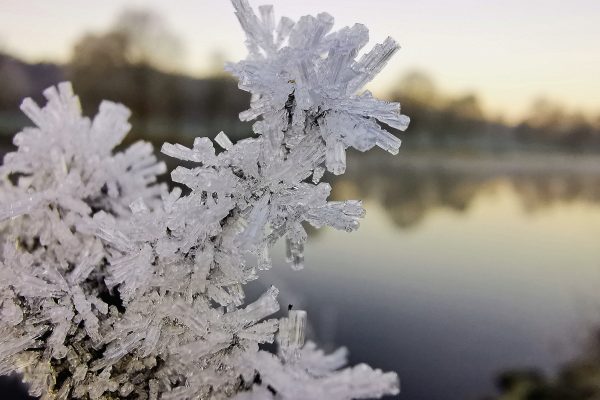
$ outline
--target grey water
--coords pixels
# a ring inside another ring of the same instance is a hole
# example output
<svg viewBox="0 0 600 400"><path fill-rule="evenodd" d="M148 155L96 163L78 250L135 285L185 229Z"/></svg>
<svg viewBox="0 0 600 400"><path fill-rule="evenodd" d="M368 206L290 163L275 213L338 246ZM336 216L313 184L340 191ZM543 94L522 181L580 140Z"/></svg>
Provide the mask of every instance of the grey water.
<svg viewBox="0 0 600 400"><path fill-rule="evenodd" d="M312 338L329 349L344 345L350 349L350 364L361 362L400 374L403 400L459 400L482 399L495 392L494 383L500 373L513 368L533 368L552 374L564 363L577 357L600 325L600 241L600 163L597 157L558 156L456 157L401 157L373 156L350 158L348 174L332 182L336 199L363 199L367 213L358 231L350 233L327 230L312 232L306 247L306 269L294 272L285 264L283 247L275 248L275 267L262 276L259 286L275 285L281 289L283 304L308 310Z"/></svg>

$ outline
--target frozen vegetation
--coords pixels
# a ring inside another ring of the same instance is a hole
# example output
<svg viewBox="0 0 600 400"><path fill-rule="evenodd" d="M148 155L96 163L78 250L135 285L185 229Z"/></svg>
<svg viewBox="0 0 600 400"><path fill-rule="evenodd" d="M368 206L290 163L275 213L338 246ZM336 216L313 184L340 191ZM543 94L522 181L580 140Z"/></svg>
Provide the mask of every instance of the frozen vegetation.
<svg viewBox="0 0 600 400"><path fill-rule="evenodd" d="M253 301L244 299L244 285L272 266L268 250L280 239L285 239L290 267L301 270L307 234L302 224L353 231L364 212L360 201L329 202L330 185L320 181L324 173L343 174L348 147L364 151L376 146L397 154L401 141L383 129L385 125L405 130L409 119L400 114L400 104L379 101L363 90L399 47L391 38L358 56L368 40L368 29L359 24L332 32L333 18L327 14L302 17L297 23L285 17L275 22L272 6L259 7L257 16L245 0L232 0L236 14L247 36L248 58L226 68L239 79L240 88L253 94L250 108L239 116L244 120L254 120L254 137L232 143L223 131L213 140L197 137L192 148L165 142L161 152L194 167L177 167L171 173L174 189L156 183L158 175L166 171L147 143L139 142L120 152L114 150L130 129L128 109L121 105L104 101L93 120L82 117L78 99L67 82L46 90L47 105L40 107L27 98L21 108L35 125L15 135L16 152L7 154L0 170L0 314L0 374L21 373L34 395L49 398L109 399L123 397L145 399L342 399L379 397L400 391L396 374L373 369L363 364L345 368L346 354L344 348L327 355L305 339L306 312L296 309L280 320L270 318L279 308L275 286ZM260 349L260 345L277 341L277 355Z"/></svg>

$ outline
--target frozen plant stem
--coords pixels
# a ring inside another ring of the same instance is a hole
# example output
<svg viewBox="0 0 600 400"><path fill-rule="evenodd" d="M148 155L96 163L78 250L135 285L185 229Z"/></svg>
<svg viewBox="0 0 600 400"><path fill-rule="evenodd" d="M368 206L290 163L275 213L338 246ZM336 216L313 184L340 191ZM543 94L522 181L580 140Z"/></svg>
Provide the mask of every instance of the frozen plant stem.
<svg viewBox="0 0 600 400"><path fill-rule="evenodd" d="M345 172L347 147L365 151L376 146L396 155L401 142L381 126L404 130L409 122L397 103L382 102L361 88L380 71L399 46L389 38L357 59L357 55L368 40L368 30L359 24L332 32L333 18L327 14L302 17L297 23L283 17L276 25L272 6L261 6L257 16L246 0L232 0L236 14L247 36L248 59L226 67L239 79L239 87L253 94L250 108L239 116L244 120L257 120L252 127L257 136L233 143L222 131L214 140L223 150L216 153L212 140L197 137L192 148L165 143L162 153L195 164L194 168L178 167L170 173L173 181L190 188L189 195L156 184L156 177L165 167L155 159L150 145L139 142L119 154L113 151L129 129L127 108L105 101L93 121L82 117L78 100L67 83L46 90L47 106L40 108L28 98L21 107L37 127L25 129L13 138L18 151L7 155L0 170L0 315L0 373L22 372L32 394L48 398L106 399L131 396L150 399L334 399L371 398L398 393L398 376L362 365L345 369L346 352L343 348L327 356L311 342L304 343L305 311L292 311L283 320L267 319L280 308L274 286L253 302L245 302L243 286L271 267L269 248L284 237L291 266L301 270L307 234L302 224L353 231L364 214L360 201L329 202L330 185L320 181L326 169L336 175ZM258 349L260 344L273 342L277 336L278 354Z"/></svg>

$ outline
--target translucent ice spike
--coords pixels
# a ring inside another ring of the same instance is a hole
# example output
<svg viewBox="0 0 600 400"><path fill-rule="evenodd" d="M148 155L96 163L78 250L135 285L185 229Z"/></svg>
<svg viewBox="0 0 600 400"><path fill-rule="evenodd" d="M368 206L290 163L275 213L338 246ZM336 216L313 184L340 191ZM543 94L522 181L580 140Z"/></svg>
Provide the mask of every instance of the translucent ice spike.
<svg viewBox="0 0 600 400"><path fill-rule="evenodd" d="M291 268L295 270L300 270L304 268L304 245L308 237L306 231L300 223L294 223L288 230L286 240L286 260L291 264Z"/></svg>
<svg viewBox="0 0 600 400"><path fill-rule="evenodd" d="M336 175L340 175L344 173L346 168L346 160L345 147L342 141L334 139L329 139L327 142L326 159L326 163L327 169Z"/></svg>
<svg viewBox="0 0 600 400"><path fill-rule="evenodd" d="M244 324L249 324L254 323L274 313L279 310L279 304L277 301L277 297L280 291L272 285L268 290L264 293L255 301L244 308L226 315L227 319L236 320Z"/></svg>
<svg viewBox="0 0 600 400"><path fill-rule="evenodd" d="M261 21L256 15L247 0L231 0L236 11L235 13L247 37L246 44L251 54L258 55L260 47L269 54L275 50L273 38L273 33L274 23L271 22L271 18L268 8L264 8L261 12L266 20Z"/></svg>
<svg viewBox="0 0 600 400"><path fill-rule="evenodd" d="M288 238L286 241L286 261L290 264L292 269L297 271L304 269L304 243L298 242L293 241Z"/></svg>
<svg viewBox="0 0 600 400"><path fill-rule="evenodd" d="M380 128L378 135L376 139L376 145L394 155L398 154L401 143L401 140L392 134Z"/></svg>
<svg viewBox="0 0 600 400"><path fill-rule="evenodd" d="M331 201L320 207L316 207L307 213L307 221L312 225L318 228L325 226L330 226L334 228L350 232L358 228L360 218L364 217L365 211L360 201L352 200L341 202Z"/></svg>
<svg viewBox="0 0 600 400"><path fill-rule="evenodd" d="M302 49L314 49L322 38L330 31L333 26L334 20L332 16L326 13L321 13L316 16L302 16L290 34L289 43L291 47Z"/></svg>
<svg viewBox="0 0 600 400"><path fill-rule="evenodd" d="M274 10L272 5L263 5L258 7L262 23L266 31L271 32L275 29L275 23Z"/></svg>
<svg viewBox="0 0 600 400"><path fill-rule="evenodd" d="M61 122L61 117L74 117L79 116L81 109L79 99L74 95L71 84L67 82L62 82L56 87L52 86L44 91L44 96L48 99L48 103L45 108L41 108L30 98L26 98L21 105L21 109L36 125L42 129L51 129L57 122Z"/></svg>
<svg viewBox="0 0 600 400"><path fill-rule="evenodd" d="M370 51L362 56L354 67L357 72L359 72L359 76L351 81L348 92L353 93L365 86L368 83L382 70L389 60L399 48L398 43L389 36L383 43L377 45Z"/></svg>
<svg viewBox="0 0 600 400"><path fill-rule="evenodd" d="M214 140L216 143L220 145L223 149L228 150L232 148L233 144L227 135L222 131L221 130L216 136Z"/></svg>
<svg viewBox="0 0 600 400"><path fill-rule="evenodd" d="M246 227L240 236L240 240L242 247L247 248L261 241L263 237L262 231L264 231L265 225L268 221L269 207L268 203L270 199L269 195L264 195L254 206L247 218L246 223Z"/></svg>
<svg viewBox="0 0 600 400"><path fill-rule="evenodd" d="M123 105L107 101L103 101L100 105L98 115L94 118L91 129L91 134L97 136L98 142L105 148L99 149L109 153L115 145L120 144L131 127L128 121L131 111Z"/></svg>
<svg viewBox="0 0 600 400"><path fill-rule="evenodd" d="M161 149L162 153L175 158L186 161L200 162L206 165L214 165L216 161L214 147L209 138L199 137L194 140L194 144L192 150L179 144L164 143Z"/></svg>
<svg viewBox="0 0 600 400"><path fill-rule="evenodd" d="M327 354L322 350L317 348L316 344L309 341L302 349L299 359L297 363L310 372L315 376L325 376L338 369L346 365L348 356L348 350L344 347L339 348L331 353Z"/></svg>
<svg viewBox="0 0 600 400"><path fill-rule="evenodd" d="M315 184L319 183L324 174L325 170L323 167L317 166L319 167L315 167L314 172L313 170L312 180L314 184Z"/></svg>
<svg viewBox="0 0 600 400"><path fill-rule="evenodd" d="M279 331L277 338L277 340L279 347L279 352L283 359L289 362L297 358L300 350L304 344L305 340L305 333L307 317L306 311L300 310L291 310L287 318L280 318Z"/></svg>
<svg viewBox="0 0 600 400"><path fill-rule="evenodd" d="M289 34L295 25L294 21L286 17L282 17L278 25L276 30L277 36L277 40L276 44L278 47L282 44Z"/></svg>

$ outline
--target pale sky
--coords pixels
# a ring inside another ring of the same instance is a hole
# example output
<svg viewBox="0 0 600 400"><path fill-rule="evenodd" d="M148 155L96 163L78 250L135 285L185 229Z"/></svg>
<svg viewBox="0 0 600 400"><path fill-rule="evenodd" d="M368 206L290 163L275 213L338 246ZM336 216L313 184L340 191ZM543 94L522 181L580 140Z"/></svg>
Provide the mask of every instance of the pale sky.
<svg viewBox="0 0 600 400"><path fill-rule="evenodd" d="M503 114L511 118L519 117L537 96L545 96L558 100L572 110L600 113L600 1L586 0L506 0L502 1L476 0L273 0L251 1L253 5L274 4L278 16L285 15L295 19L302 15L327 11L335 16L337 28L359 22L370 27L372 41L380 41L389 35L401 43L402 49L373 85L373 90L382 93L409 70L420 69L430 74L441 89L450 93L477 92L490 115ZM184 51L183 59L174 61L185 73L200 76L206 72L216 51L222 53L227 60L238 60L245 55L242 33L228 0L0 0L0 48L29 60L68 60L73 42L85 32L106 30L123 8L142 7L154 10L163 16L172 32L181 39Z"/></svg>

